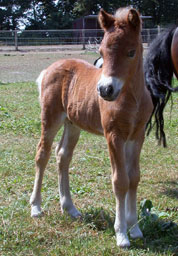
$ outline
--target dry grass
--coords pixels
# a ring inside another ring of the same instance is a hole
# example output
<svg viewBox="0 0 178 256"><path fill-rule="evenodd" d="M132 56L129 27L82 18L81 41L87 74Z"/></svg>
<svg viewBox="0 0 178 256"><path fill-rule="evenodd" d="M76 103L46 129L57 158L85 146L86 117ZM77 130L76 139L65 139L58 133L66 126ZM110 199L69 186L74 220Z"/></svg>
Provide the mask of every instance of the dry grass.
<svg viewBox="0 0 178 256"><path fill-rule="evenodd" d="M35 81L41 71L47 67L51 64L59 59L66 58L78 58L86 60L91 63L93 64L94 60L96 59L98 55L94 53L88 53L84 51L74 51L46 52L22 52L18 51L20 52L10 52L6 53L0 52L0 82L5 83L7 83Z"/></svg>

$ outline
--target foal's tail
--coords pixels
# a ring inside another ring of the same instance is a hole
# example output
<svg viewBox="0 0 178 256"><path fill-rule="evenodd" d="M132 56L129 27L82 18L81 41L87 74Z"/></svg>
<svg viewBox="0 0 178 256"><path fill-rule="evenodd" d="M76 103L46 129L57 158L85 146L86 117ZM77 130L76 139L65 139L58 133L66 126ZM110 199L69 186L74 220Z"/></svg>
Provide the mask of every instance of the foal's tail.
<svg viewBox="0 0 178 256"><path fill-rule="evenodd" d="M167 146L166 140L166 136L164 130L164 119L163 112L165 107L173 92L178 92L178 87L174 88L172 86L173 70L173 66L171 56L171 47L172 39L174 34L175 28L162 33L154 40L150 46L149 50L144 62L144 67L145 79L146 85L150 92L152 99L154 107L152 114L148 123L147 124L147 136L156 124L156 137L160 143L165 147ZM156 120L152 123L153 116Z"/></svg>
<svg viewBox="0 0 178 256"><path fill-rule="evenodd" d="M45 70L41 71L41 72L37 79L36 78L37 87L38 85L39 96L39 100L41 104L41 88L42 82L44 75L46 72L46 70Z"/></svg>

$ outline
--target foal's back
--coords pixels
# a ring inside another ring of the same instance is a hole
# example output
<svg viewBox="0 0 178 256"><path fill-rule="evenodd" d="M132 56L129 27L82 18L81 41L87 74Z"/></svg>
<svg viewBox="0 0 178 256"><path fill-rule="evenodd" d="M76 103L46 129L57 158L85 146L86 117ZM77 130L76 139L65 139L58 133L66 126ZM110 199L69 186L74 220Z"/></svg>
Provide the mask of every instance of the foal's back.
<svg viewBox="0 0 178 256"><path fill-rule="evenodd" d="M48 105L48 107L53 108L53 114L55 109L56 114L61 112L61 111L65 113L69 120L82 129L86 130L93 133L99 134L103 134L101 123L99 104L99 97L96 89L96 85L101 75L101 70L97 69L92 65L85 61L76 59L68 59L64 60L60 60L54 63L46 69L42 83L41 94L41 103L45 102L45 106Z"/></svg>

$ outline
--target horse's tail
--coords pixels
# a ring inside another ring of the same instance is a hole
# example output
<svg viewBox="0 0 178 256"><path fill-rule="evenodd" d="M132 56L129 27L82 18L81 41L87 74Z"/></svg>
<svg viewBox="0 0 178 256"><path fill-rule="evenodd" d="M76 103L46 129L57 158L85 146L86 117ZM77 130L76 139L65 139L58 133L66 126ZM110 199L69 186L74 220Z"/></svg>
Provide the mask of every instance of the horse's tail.
<svg viewBox="0 0 178 256"><path fill-rule="evenodd" d="M37 79L36 78L36 82L38 87L39 95L39 100L41 105L41 88L42 82L44 75L46 72L46 70L45 70L41 71L41 72Z"/></svg>
<svg viewBox="0 0 178 256"><path fill-rule="evenodd" d="M171 56L171 45L174 32L175 28L171 29L171 30L164 32L157 37L151 44L147 55L144 62L144 69L146 86L150 92L152 99L154 107L152 114L146 128L148 136L155 124L156 126L156 137L160 143L165 147L167 146L166 140L166 136L164 130L164 119L163 112L165 107L173 92L178 92L178 87L173 88L172 86L173 70L173 66ZM151 122L154 116L155 122Z"/></svg>

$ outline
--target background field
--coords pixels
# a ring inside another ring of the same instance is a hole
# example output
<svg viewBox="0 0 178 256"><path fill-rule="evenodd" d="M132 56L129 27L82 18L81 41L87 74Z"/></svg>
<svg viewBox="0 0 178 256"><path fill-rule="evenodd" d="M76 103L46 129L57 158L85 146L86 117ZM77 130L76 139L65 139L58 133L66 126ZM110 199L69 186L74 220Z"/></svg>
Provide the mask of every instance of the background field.
<svg viewBox="0 0 178 256"><path fill-rule="evenodd" d="M76 58L85 59L92 64L98 55L95 53L90 52L89 54L84 51L80 50L71 51L73 50L69 50L55 51L51 46L51 52L49 47L44 47L41 52L36 46L36 48L32 47L31 51L27 50L15 52L15 51L10 52L6 51L0 52L0 82L18 82L35 81L39 74L43 69L47 67L55 61L62 58ZM35 53L35 49L37 50Z"/></svg>
<svg viewBox="0 0 178 256"><path fill-rule="evenodd" d="M144 240L131 241L132 246L128 251L117 248L115 240L113 226L115 211L115 202L111 186L110 165L105 139L82 131L79 142L75 151L70 170L71 189L74 202L83 215L83 220L77 221L71 220L67 215L61 215L58 193L56 165L54 153L55 146L62 133L60 131L54 143L51 158L45 173L42 192L44 216L38 219L31 219L30 214L29 198L32 191L34 178L34 159L36 148L40 135L40 111L36 86L34 81L41 70L57 59L63 57L79 57L92 63L97 54L86 54L85 52L57 53L4 53L0 55L0 180L0 255L106 255L150 255L178 255L178 211L178 105L178 95L174 95L173 108L171 115L170 103L166 110L166 122L165 127L168 143L168 148L158 147L153 132L145 141L141 156L141 180L138 192L138 209L141 228L144 234ZM151 200L153 207L150 216L145 216L143 204L144 199Z"/></svg>

